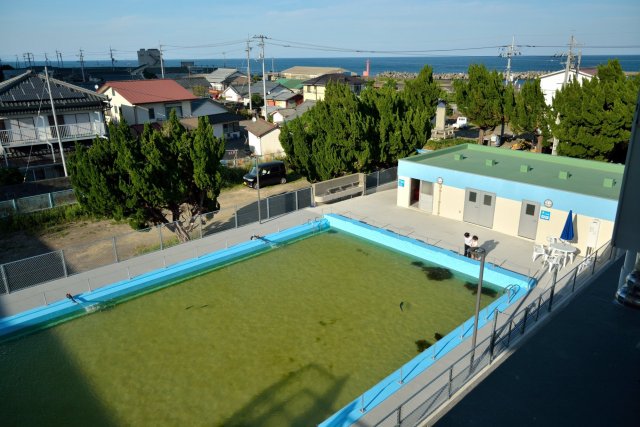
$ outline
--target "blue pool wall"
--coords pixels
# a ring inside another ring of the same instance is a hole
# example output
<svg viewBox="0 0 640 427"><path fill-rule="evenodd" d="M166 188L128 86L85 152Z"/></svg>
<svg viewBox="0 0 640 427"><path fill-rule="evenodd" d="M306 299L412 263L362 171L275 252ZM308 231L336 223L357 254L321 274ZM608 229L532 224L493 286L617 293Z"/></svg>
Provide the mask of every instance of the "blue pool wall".
<svg viewBox="0 0 640 427"><path fill-rule="evenodd" d="M84 314L93 307L97 307L108 302L129 297L158 288L193 275L225 265L268 249L275 244L280 244L291 241L317 231L321 231L329 227L328 222L322 218L308 223L244 242L225 249L181 262L174 265L137 276L129 280L123 280L95 290L75 295L78 305L67 299L44 306L38 307L18 314L0 319L0 339L54 324Z"/></svg>
<svg viewBox="0 0 640 427"><path fill-rule="evenodd" d="M473 334L474 315L461 325L395 371L319 425L321 427L342 427L350 426L366 413L389 397L432 365L439 359ZM390 231L377 228L359 221L328 213L325 217L332 228L338 229L406 253L475 277L479 274L479 262L468 258L451 251L431 246L423 242L396 234ZM510 288L510 292L504 294L480 311L478 322L479 330L494 319L496 310L501 312L524 296L535 283L529 277L492 265L486 264L483 279L503 288Z"/></svg>

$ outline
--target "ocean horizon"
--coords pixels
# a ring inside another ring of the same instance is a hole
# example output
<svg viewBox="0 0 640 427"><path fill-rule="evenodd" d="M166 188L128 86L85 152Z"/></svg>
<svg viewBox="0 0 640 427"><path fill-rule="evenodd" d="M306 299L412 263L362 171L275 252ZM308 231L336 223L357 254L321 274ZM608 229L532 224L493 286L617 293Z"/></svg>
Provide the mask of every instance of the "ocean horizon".
<svg viewBox="0 0 640 427"><path fill-rule="evenodd" d="M470 64L483 64L490 70L505 72L508 59L497 56L438 56L436 57L346 57L306 58L266 58L264 69L268 72L279 72L294 66L339 67L362 76L368 59L370 64L370 75L374 76L386 72L418 73L425 65L430 65L436 74L455 73L466 73ZM514 56L511 61L511 70L516 73L530 71L551 72L564 69L565 58L556 56ZM164 63L165 67L178 67L183 62L192 62L197 67L226 67L247 71L247 58L212 58L210 59L166 59ZM631 72L640 72L640 55L584 55L581 59L581 68L592 68L605 63L610 59L618 59L624 71ZM107 67L112 65L110 59L84 61L85 67ZM137 59L119 60L115 62L115 67L138 67ZM251 74L261 74L262 65L259 60L251 59ZM64 61L64 68L80 68L80 61ZM34 65L45 66L44 61L35 61ZM49 65L56 66L56 61L50 61Z"/></svg>

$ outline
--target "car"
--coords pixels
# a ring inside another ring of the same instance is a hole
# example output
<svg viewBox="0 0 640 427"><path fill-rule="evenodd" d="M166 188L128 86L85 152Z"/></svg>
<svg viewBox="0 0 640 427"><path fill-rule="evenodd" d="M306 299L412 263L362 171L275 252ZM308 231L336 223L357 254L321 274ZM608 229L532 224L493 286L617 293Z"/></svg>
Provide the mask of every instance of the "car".
<svg viewBox="0 0 640 427"><path fill-rule="evenodd" d="M278 184L282 184L286 183L286 170L284 162L280 161L274 161L270 162L258 164L257 167L253 167L251 171L243 176L243 184L248 187L258 189L267 185Z"/></svg>
<svg viewBox="0 0 640 427"><path fill-rule="evenodd" d="M467 117L461 116L459 117L458 117L456 121L452 126L453 128L458 129L462 129L467 127L468 126L468 122Z"/></svg>

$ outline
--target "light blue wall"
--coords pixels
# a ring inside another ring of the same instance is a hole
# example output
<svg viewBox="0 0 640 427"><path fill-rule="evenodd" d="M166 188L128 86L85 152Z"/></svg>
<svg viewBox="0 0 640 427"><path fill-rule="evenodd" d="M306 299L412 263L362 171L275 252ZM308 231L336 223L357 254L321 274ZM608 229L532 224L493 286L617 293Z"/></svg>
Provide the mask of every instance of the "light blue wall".
<svg viewBox="0 0 640 427"><path fill-rule="evenodd" d="M537 201L542 205L546 199L552 200L554 209L565 211L573 210L573 213L611 221L614 221L617 208L617 201L613 200L521 183L515 183L501 179L484 176L401 160L399 162L398 177L409 177L426 181L435 182L438 177L443 177L443 185L462 189L471 188L495 193L497 197L512 200L519 202L523 200Z"/></svg>

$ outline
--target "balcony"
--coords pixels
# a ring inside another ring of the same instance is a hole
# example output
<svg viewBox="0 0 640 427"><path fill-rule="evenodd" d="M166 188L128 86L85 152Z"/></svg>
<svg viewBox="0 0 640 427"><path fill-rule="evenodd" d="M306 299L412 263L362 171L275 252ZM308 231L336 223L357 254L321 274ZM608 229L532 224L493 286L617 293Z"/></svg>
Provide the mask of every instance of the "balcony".
<svg viewBox="0 0 640 427"><path fill-rule="evenodd" d="M0 142L4 148L10 148L40 144L51 143L56 143L58 134L55 126L48 126L46 127L26 127L17 129L5 130L0 130ZM98 136L105 136L105 125L101 122L94 122L90 123L82 123L59 125L58 130L61 141L73 141L87 139L91 139Z"/></svg>

